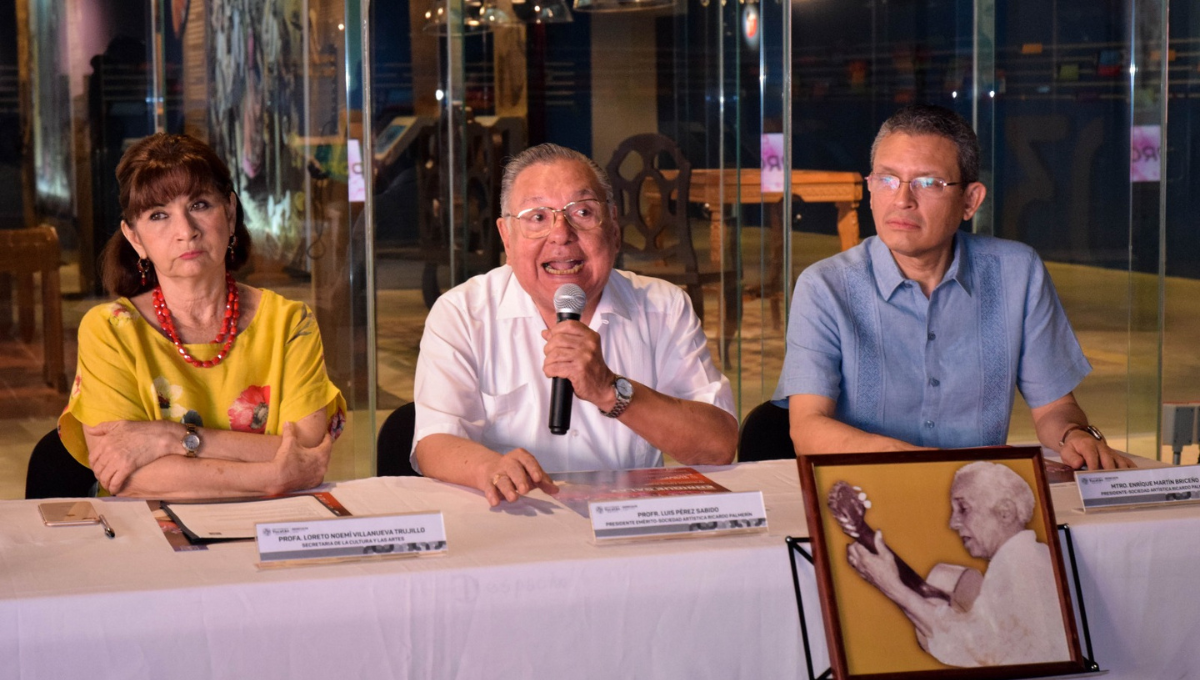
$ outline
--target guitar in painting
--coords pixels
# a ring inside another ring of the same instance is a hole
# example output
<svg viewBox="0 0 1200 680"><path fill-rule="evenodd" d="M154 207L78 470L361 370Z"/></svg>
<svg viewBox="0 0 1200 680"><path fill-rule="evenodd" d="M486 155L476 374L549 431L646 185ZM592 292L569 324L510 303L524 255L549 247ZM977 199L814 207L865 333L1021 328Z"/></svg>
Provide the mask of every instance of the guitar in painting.
<svg viewBox="0 0 1200 680"><path fill-rule="evenodd" d="M941 564L935 565L928 575L923 578L896 554L895 560L899 577L904 585L926 599L942 600L959 611L969 611L982 586L983 576L979 571L959 565ZM837 481L827 495L827 504L834 518L846 534L874 554L878 554L875 542L875 531L866 523L865 516L871 504L863 490L844 481Z"/></svg>

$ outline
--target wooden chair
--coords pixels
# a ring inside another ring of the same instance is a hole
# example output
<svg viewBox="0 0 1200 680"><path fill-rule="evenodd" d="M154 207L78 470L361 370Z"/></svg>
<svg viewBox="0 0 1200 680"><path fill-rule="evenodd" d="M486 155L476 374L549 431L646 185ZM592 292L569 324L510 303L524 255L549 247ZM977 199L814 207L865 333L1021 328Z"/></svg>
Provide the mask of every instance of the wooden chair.
<svg viewBox="0 0 1200 680"><path fill-rule="evenodd" d="M504 156L519 151L524 145L523 122L502 118L492 127L485 126L464 113L465 120L456 131L463 143L457 168L452 169L444 151L451 132L444 116L439 126L427 128L418 139L418 177L420 244L425 265L422 280L423 297L427 307L431 307L441 293L438 268L450 265L453 246L459 279L483 273L499 265L503 246L494 222L500 213L500 183ZM449 224L447 200L453 200L459 215L453 225Z"/></svg>
<svg viewBox="0 0 1200 680"><path fill-rule="evenodd" d="M26 343L32 342L35 334L35 311L33 281L34 274L41 274L44 360L44 381L62 393L67 391L67 381L64 369L63 327L59 271L60 261L60 249L57 234L53 227L43 225L33 229L0 230L0 275L11 275L16 279L17 291L19 337ZM2 292L10 295L6 280ZM11 324L11 317L4 322Z"/></svg>
<svg viewBox="0 0 1200 680"><path fill-rule="evenodd" d="M729 345L736 331L740 300L738 281L732 257L725 258L726 267L698 261L687 212L691 179L691 165L674 141L664 135L648 133L629 137L620 144L606 168L612 184L623 244L617 263L618 267L671 282L685 287L700 321L705 320L703 285L717 282L723 288L719 305L722 311L723 331L720 340L725 367L729 366ZM660 199L653 208L646 198L647 191L654 192Z"/></svg>

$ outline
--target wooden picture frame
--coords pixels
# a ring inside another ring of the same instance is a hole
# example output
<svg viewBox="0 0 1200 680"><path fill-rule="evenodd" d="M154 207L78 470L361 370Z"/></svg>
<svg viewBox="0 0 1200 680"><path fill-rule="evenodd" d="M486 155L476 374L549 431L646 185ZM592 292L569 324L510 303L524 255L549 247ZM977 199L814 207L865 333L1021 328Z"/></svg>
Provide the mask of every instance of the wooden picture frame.
<svg viewBox="0 0 1200 680"><path fill-rule="evenodd" d="M1081 651L1040 448L993 448L800 456L798 462L832 668L837 680L929 678L1023 678L1086 672L1088 667ZM875 550L877 529L887 550Z"/></svg>

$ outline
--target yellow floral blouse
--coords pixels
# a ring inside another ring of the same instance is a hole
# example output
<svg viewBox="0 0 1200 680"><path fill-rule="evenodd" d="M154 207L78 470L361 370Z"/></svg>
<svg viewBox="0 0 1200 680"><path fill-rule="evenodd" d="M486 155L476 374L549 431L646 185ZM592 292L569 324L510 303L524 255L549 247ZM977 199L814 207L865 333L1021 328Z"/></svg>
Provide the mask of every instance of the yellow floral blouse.
<svg viewBox="0 0 1200 680"><path fill-rule="evenodd" d="M210 368L195 368L184 361L171 341L149 324L126 297L92 308L81 321L78 336L78 368L68 404L58 422L60 438L73 457L88 466L88 453L81 424L93 425L112 420L164 420L193 423L197 426L278 435L284 422L296 421L324 407L333 436L339 435L345 421L345 400L327 376L321 339L313 312L303 303L289 300L263 289L257 312L221 364ZM198 360L212 359L222 346L215 344L186 345L190 354Z"/></svg>

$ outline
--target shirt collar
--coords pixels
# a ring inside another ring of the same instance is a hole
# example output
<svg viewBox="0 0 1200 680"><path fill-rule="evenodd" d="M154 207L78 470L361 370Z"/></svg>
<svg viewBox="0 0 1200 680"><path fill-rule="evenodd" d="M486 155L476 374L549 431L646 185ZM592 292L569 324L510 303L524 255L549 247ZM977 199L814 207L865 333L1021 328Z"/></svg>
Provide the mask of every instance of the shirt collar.
<svg viewBox="0 0 1200 680"><path fill-rule="evenodd" d="M523 288L509 265L502 265L508 272L507 281L496 313L498 319L522 318L531 317L541 317L531 297Z"/></svg>
<svg viewBox="0 0 1200 680"><path fill-rule="evenodd" d="M872 269L879 294L883 299L888 300L894 293L906 280L890 251L879 237L875 236L868 241L867 247Z"/></svg>
<svg viewBox="0 0 1200 680"><path fill-rule="evenodd" d="M970 296L972 292L970 282L970 261L967 253L966 238L962 237L961 232L955 232L954 256L950 266L943 279L943 283L953 280Z"/></svg>
<svg viewBox="0 0 1200 680"><path fill-rule="evenodd" d="M885 299L890 299L897 289L907 280L903 274L887 246L876 236L869 240L867 245L878 292ZM951 263L941 283L953 280L957 282L967 294L971 294L969 261L966 250L966 239L962 238L956 233L953 246L954 254Z"/></svg>

